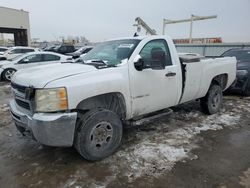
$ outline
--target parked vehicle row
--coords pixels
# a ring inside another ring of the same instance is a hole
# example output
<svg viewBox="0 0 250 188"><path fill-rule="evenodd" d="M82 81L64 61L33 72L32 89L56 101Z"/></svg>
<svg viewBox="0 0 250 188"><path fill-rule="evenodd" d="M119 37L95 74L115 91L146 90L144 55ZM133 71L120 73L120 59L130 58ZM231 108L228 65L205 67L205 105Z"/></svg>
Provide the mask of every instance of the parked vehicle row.
<svg viewBox="0 0 250 188"><path fill-rule="evenodd" d="M44 51L48 53L43 53L40 49L29 47L12 47L10 48L0 47L0 50L4 51L0 57L0 76L1 80L10 81L14 73L19 70L25 68L32 67L40 65L45 65L48 63L56 63L60 62L71 61L73 62L73 59L76 59L90 51L93 47L91 46L86 46L81 48L75 52L74 51L74 46L70 45L61 45L59 46L45 49ZM68 53L68 52L72 52L73 53ZM33 52L35 53L30 53ZM62 55L65 54L67 55Z"/></svg>
<svg viewBox="0 0 250 188"><path fill-rule="evenodd" d="M72 53L76 51L75 47L73 45L67 44L63 44L61 45L52 47L52 48L45 49L45 51L49 51L58 53L63 54Z"/></svg>
<svg viewBox="0 0 250 188"><path fill-rule="evenodd" d="M40 51L39 49L28 47L16 46L18 47L12 47L8 49L1 55L0 56L0 61L2 60L6 60L14 58L20 55L21 54L27 53L30 52Z"/></svg>
<svg viewBox="0 0 250 188"><path fill-rule="evenodd" d="M68 56L62 55L57 53L49 52L41 52L37 51L39 52L31 52L19 55L15 57L8 60L2 61L0 61L0 75L2 79L6 81L10 81L15 72L22 69L38 66L50 64L54 63L58 63L72 61L72 58Z"/></svg>
<svg viewBox="0 0 250 188"><path fill-rule="evenodd" d="M101 43L88 53L77 63L70 63L46 65L41 68L31 68L18 71L13 77L11 81L14 98L10 103L10 110L17 129L24 135L29 135L43 145L66 147L74 146L81 156L89 160L100 160L110 155L118 149L122 139L124 125L137 125L165 114L164 109L199 98L202 111L208 114L213 114L219 111L222 105L222 92L231 86L236 77L236 57L228 57L212 59L200 59L186 54L178 55L172 40L166 36L149 36L147 37L140 37L116 39Z"/></svg>

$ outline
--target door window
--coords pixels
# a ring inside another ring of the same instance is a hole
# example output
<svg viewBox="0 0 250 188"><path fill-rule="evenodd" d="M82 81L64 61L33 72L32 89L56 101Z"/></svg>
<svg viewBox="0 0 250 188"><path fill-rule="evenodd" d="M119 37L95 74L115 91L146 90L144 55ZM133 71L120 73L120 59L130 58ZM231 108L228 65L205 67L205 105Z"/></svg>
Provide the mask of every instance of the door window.
<svg viewBox="0 0 250 188"><path fill-rule="evenodd" d="M60 57L55 55L49 54L44 54L43 56L43 60L46 61L56 61L60 60Z"/></svg>
<svg viewBox="0 0 250 188"><path fill-rule="evenodd" d="M22 49L22 50L21 54L22 53L34 52L34 49Z"/></svg>
<svg viewBox="0 0 250 188"><path fill-rule="evenodd" d="M158 40L154 40L147 43L143 48L140 53L140 55L142 58L144 62L145 66L151 66L151 64L155 62L155 63L160 61L161 62L167 66L171 66L172 64L172 62L169 49L167 44L165 40L160 39Z"/></svg>
<svg viewBox="0 0 250 188"><path fill-rule="evenodd" d="M14 49L9 53L12 54L17 54L22 53L22 50L20 49Z"/></svg>
<svg viewBox="0 0 250 188"><path fill-rule="evenodd" d="M26 62L26 63L30 63L41 62L42 61L42 57L41 54L33 54L35 55L30 55L20 61L23 63Z"/></svg>

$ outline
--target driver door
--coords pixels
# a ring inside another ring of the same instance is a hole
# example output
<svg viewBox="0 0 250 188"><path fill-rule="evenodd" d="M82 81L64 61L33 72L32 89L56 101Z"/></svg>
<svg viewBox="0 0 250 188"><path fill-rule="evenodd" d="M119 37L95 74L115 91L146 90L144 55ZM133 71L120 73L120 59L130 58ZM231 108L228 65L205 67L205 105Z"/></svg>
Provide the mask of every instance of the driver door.
<svg viewBox="0 0 250 188"><path fill-rule="evenodd" d="M166 41L161 39L156 39L148 42L142 49L139 54L144 63L144 67L142 71L137 71L133 63L130 67L130 82L132 102L132 112L133 117L149 113L166 108L172 106L176 105L178 103L179 95L178 97L179 89L177 88L181 87L178 82L177 78L178 70L177 66L173 65L169 49ZM154 63L159 64L159 61L162 61L164 65L158 68L152 69ZM163 54L158 57L157 58L158 54Z"/></svg>

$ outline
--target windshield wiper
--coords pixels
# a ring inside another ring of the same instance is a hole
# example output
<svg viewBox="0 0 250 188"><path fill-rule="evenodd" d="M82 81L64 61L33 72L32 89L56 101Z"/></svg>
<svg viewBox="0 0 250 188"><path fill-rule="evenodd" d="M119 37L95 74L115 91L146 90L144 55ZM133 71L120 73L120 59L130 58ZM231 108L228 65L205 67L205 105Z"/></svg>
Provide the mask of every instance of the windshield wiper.
<svg viewBox="0 0 250 188"><path fill-rule="evenodd" d="M107 61L96 59L92 59L94 60L89 60L89 62L83 61L83 63L89 65L87 64L92 65L99 69L101 68L116 67L116 65L111 65L107 63Z"/></svg>

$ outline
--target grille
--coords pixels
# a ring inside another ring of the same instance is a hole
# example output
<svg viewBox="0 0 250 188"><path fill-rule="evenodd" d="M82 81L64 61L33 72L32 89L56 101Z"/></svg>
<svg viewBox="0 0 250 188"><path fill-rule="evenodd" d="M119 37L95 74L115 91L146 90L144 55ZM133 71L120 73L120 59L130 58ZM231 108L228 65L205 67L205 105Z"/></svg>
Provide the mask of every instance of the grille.
<svg viewBox="0 0 250 188"><path fill-rule="evenodd" d="M24 109L30 110L30 106L29 103L23 101L18 99L15 99L16 103L21 107L26 108Z"/></svg>
<svg viewBox="0 0 250 188"><path fill-rule="evenodd" d="M11 83L11 87L14 89L18 90L20 92L25 93L25 91L27 87L15 84L16 83Z"/></svg>

